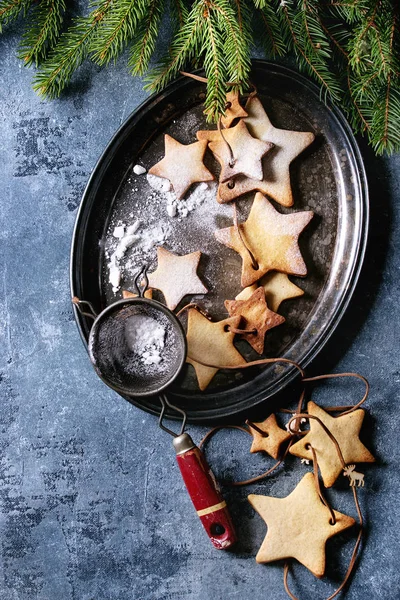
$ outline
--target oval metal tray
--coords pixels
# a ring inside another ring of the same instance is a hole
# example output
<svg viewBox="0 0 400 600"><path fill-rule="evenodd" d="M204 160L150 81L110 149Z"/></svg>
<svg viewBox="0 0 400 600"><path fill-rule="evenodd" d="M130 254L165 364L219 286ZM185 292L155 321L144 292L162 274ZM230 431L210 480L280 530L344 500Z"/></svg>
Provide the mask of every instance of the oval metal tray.
<svg viewBox="0 0 400 600"><path fill-rule="evenodd" d="M291 209L277 208L282 212L312 209L315 213L313 221L301 237L300 246L308 268L308 277L292 280L306 291L304 296L282 304L280 312L286 317L286 323L270 332L267 338L266 356L284 356L306 367L324 346L345 311L355 286L363 260L368 228L368 193L363 163L354 137L342 113L335 107L321 100L319 89L302 76L284 67L259 60L253 62L252 78L264 107L276 127L314 132L317 140L291 165L291 178L295 201ZM172 83L162 93L150 98L132 113L108 145L95 168L85 190L77 217L72 244L70 274L72 295L90 301L100 310L121 296L113 294L107 279L105 249L115 223L145 216L146 224L169 218L173 228L167 243L169 249L181 254L200 249L205 257L200 273L210 290L203 303L215 319L225 318L223 299L234 297L240 289L240 256L216 242L210 229L230 224L231 213L228 206L199 207L185 219L173 221L147 198L145 176L135 177L131 168L139 162L149 168L164 155L163 134L168 133L183 143L195 142L195 130L206 127L202 109L204 85L186 77ZM186 409L189 421L209 421L227 417L249 409L279 392L297 376L294 367L277 365L234 372L219 372L205 392L198 391L192 367L188 365L169 392L172 402ZM160 408L157 398L126 398L142 409L159 414ZM87 342L91 322L75 310L75 316L83 341ZM258 358L244 341L237 346L247 360ZM240 203L243 219L251 203L245 200ZM155 249L153 255L145 258L155 267Z"/></svg>

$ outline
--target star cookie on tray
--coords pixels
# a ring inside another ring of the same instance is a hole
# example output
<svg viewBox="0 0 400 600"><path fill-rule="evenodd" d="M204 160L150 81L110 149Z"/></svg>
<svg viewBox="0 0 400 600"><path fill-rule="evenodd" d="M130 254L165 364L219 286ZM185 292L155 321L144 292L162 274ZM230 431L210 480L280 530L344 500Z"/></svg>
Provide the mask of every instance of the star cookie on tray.
<svg viewBox="0 0 400 600"><path fill-rule="evenodd" d="M246 109L248 116L244 121L251 135L261 140L273 143L275 148L263 158L263 170L264 176L262 180L241 176L233 181L220 182L217 199L221 203L229 202L246 193L257 190L267 195L283 206L290 207L294 203L290 180L290 163L312 143L315 137L313 133L293 131L278 129L273 126L260 101L257 97L251 97L246 104Z"/></svg>
<svg viewBox="0 0 400 600"><path fill-rule="evenodd" d="M225 115L221 117L221 122L225 128L229 128L234 120L238 118L248 117L248 114L241 105L239 99L239 93L236 91L231 91L226 94L226 106Z"/></svg>
<svg viewBox="0 0 400 600"><path fill-rule="evenodd" d="M236 296L236 300L247 300L257 288L257 285L262 286L264 289L267 305L272 311L277 312L282 302L288 299L292 299L304 295L304 291L293 283L285 273L281 273L276 271L272 271L263 276L257 283L245 288Z"/></svg>
<svg viewBox="0 0 400 600"><path fill-rule="evenodd" d="M258 287L248 299L244 300L225 300L225 306L231 317L236 316L240 316L244 323L246 329L253 330L252 333L241 334L240 337L248 342L257 353L262 354L264 350L265 335L267 331L285 322L285 318L277 314L268 308L265 298L265 293L263 287Z"/></svg>
<svg viewBox="0 0 400 600"><path fill-rule="evenodd" d="M232 343L236 334L230 328L236 329L240 322L240 317L234 317L215 322L211 321L197 310L191 307L188 312L187 340L188 348L186 361L194 367L199 384L200 390L204 390L208 385L221 366L238 366L244 364L245 360ZM205 363L213 366L205 366L199 363Z"/></svg>
<svg viewBox="0 0 400 600"><path fill-rule="evenodd" d="M149 173L169 180L178 199L182 198L193 183L200 182L205 182L214 180L214 175L204 166L203 159L207 146L207 142L203 141L199 141L188 145L183 145L167 134L165 136L165 157L159 162L149 169Z"/></svg>
<svg viewBox="0 0 400 600"><path fill-rule="evenodd" d="M218 241L238 252L243 259L241 283L243 287L250 286L268 272L273 270L304 277L308 273L298 245L298 239L301 233L311 220L314 214L311 210L287 214L282 214L275 210L272 204L260 193L256 193L247 221L239 225L241 236L235 226L215 231L215 236ZM249 249L258 265L258 269L254 268Z"/></svg>
<svg viewBox="0 0 400 600"><path fill-rule="evenodd" d="M148 274L149 283L150 287L160 290L163 294L167 305L170 310L174 310L184 296L189 295L204 294L208 292L207 288L203 284L197 274L197 270L201 256L201 252L197 251L183 256L179 256L162 247L157 247L158 267L153 273Z"/></svg>
<svg viewBox="0 0 400 600"><path fill-rule="evenodd" d="M199 140L208 142L211 150L221 166L220 182L225 182L239 175L245 175L248 177L260 180L263 180L262 158L274 145L269 142L263 142L251 136L243 120L240 120L236 126L226 129L220 130L201 130L196 133ZM229 150L228 143L232 150L233 160Z"/></svg>

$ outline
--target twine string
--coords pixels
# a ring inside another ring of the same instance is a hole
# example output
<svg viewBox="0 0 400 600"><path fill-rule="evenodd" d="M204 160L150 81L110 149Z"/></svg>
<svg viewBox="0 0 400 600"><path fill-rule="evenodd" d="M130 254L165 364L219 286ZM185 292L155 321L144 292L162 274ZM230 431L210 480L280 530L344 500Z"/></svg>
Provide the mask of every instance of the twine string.
<svg viewBox="0 0 400 600"><path fill-rule="evenodd" d="M238 235L243 246L246 250L249 255L252 265L252 266L254 270L258 270L259 269L259 265L255 258L253 254L245 242L239 225L238 223L237 214L237 209L236 202L234 201L232 202L233 212L233 221L235 229Z"/></svg>

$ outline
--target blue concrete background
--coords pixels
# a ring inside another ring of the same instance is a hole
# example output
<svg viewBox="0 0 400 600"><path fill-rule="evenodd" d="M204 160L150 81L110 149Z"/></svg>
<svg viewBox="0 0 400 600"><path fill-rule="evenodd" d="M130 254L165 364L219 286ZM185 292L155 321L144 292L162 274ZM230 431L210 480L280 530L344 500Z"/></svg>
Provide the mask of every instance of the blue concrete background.
<svg viewBox="0 0 400 600"><path fill-rule="evenodd" d="M30 88L32 71L23 68L17 58L17 26L0 37L0 259L1 269L0 320L0 476L0 600L224 600L228 599L277 600L286 598L282 581L282 565L257 565L254 558L265 534L265 525L246 502L248 492L285 497L308 469L293 458L272 478L250 488L226 491L241 538L235 552L216 552L207 540L181 482L169 436L156 427L156 419L138 410L107 389L95 376L73 321L69 289L69 250L76 211L88 176L109 139L132 110L147 97L140 80L129 77L122 60L114 68L97 72L97 68L85 65L60 101L42 102ZM360 491L360 500L367 523L367 536L346 598L400 598L398 517L399 513L399 372L400 156L377 158L361 143L371 188L371 233L365 267L353 301L343 322L312 371L357 371L368 377L372 387L363 441L377 456L378 464L365 467L366 487ZM249 438L239 432L225 431L208 448L208 457L218 475L237 479L254 475L271 465L270 459L249 455ZM355 537L350 531L328 547L328 578L320 583L299 565L293 569L292 590L302 598L328 597L342 579ZM325 405L354 403L363 393L358 383L338 382L319 387L313 398ZM345 485L329 493L336 509L356 516L349 489ZM191 427L191 433L198 442L206 428Z"/></svg>

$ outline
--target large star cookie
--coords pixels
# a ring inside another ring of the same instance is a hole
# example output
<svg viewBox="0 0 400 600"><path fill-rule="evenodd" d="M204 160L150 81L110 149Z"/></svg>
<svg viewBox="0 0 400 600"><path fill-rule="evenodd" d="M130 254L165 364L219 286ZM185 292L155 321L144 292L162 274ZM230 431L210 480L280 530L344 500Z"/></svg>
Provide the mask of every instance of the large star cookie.
<svg viewBox="0 0 400 600"><path fill-rule="evenodd" d="M243 364L245 360L233 344L235 333L230 331L230 327L237 328L240 322L240 317L229 318L218 322L212 322L195 309L190 309L188 313L187 342L188 346L187 357L187 362L194 366L200 389L204 390L208 385L221 366L238 366ZM214 366L210 367L205 366L196 361L198 361Z"/></svg>
<svg viewBox="0 0 400 600"><path fill-rule="evenodd" d="M284 130L273 127L258 97L251 97L245 106L249 116L244 120L249 131L253 136L261 140L274 143L274 149L263 159L263 169L264 177L261 182L255 178L238 177L234 182L220 183L217 200L221 203L228 202L248 192L257 190L269 196L281 205L289 207L293 205L293 197L290 182L290 164L301 152L311 144L315 137L313 133Z"/></svg>
<svg viewBox="0 0 400 600"><path fill-rule="evenodd" d="M226 98L227 107L225 111L225 115L221 119L222 124L225 128L229 128L234 120L237 118L247 117L248 114L241 105L239 99L239 93L236 91L231 91L227 93Z"/></svg>
<svg viewBox="0 0 400 600"><path fill-rule="evenodd" d="M149 169L149 173L160 177L167 178L171 183L177 197L181 199L192 184L196 182L204 182L214 180L214 177L204 164L203 159L207 146L206 142L202 141L187 145L183 145L167 134L165 136L165 157L159 162Z"/></svg>
<svg viewBox="0 0 400 600"><path fill-rule="evenodd" d="M286 274L275 271L272 271L263 276L258 283L245 288L236 296L236 300L246 300L252 295L257 288L257 285L263 286L268 307L273 311L277 312L281 303L286 300L304 295L304 291L293 283L290 280Z"/></svg>
<svg viewBox="0 0 400 600"><path fill-rule="evenodd" d="M187 295L204 294L208 291L199 278L197 274L197 269L201 256L201 252L197 251L186 255L180 256L176 255L162 247L157 248L158 265L156 271L148 275L150 288L160 289L164 296L168 308L174 310L181 300Z"/></svg>
<svg viewBox="0 0 400 600"><path fill-rule="evenodd" d="M275 414L271 414L267 419L262 422L256 422L252 423L248 421L249 429L253 437L253 441L249 452L254 453L264 451L276 460L279 456L281 445L292 437L288 431L283 429L278 425Z"/></svg>
<svg viewBox="0 0 400 600"><path fill-rule="evenodd" d="M303 277L308 273L298 245L298 237L313 217L313 211L308 211L286 214L282 214L276 211L271 204L261 193L257 193L254 200L248 219L239 226L245 245L234 226L216 231L215 235L217 240L239 253L243 260L241 281L242 287L250 286L268 272L274 270ZM258 263L258 269L254 268L248 248Z"/></svg>
<svg viewBox="0 0 400 600"><path fill-rule="evenodd" d="M346 464L364 462L375 462L374 458L360 440L359 435L365 414L364 409L359 409L347 414L337 417L332 417L315 403L310 401L307 406L308 413L313 416L318 417L336 439L339 445ZM316 420L310 418L310 431L300 440L291 446L290 453L301 458L312 460L313 456L310 447L311 444L315 452L323 481L326 487L331 487L344 469L339 458L337 450L332 440Z"/></svg>
<svg viewBox="0 0 400 600"><path fill-rule="evenodd" d="M236 316L240 316L244 321L245 328L250 330L255 329L255 333L244 334L240 336L247 341L254 350L260 354L264 352L265 335L267 331L283 323L286 319L270 310L267 305L265 298L265 293L263 287L259 287L247 300L226 300L225 305L231 317Z"/></svg>
<svg viewBox="0 0 400 600"><path fill-rule="evenodd" d="M220 182L227 181L241 174L251 178L263 180L262 158L274 145L269 142L263 142L251 136L242 119L237 125L231 128L222 130L222 134L219 130L208 130L198 131L196 135L200 141L209 141L209 146L221 166ZM230 163L232 158L226 141L229 144L233 152L234 162Z"/></svg>
<svg viewBox="0 0 400 600"><path fill-rule="evenodd" d="M322 503L317 490L313 474L308 472L289 496L282 498L277 498L259 495L249 495L248 499L252 506L266 522L268 529L266 536L256 556L256 562L261 563L266 563L278 560L292 558L297 560L313 573L317 577L324 576L326 559L325 548L327 540L338 533L351 527L356 521L352 518L334 510L336 523L331 525L331 515L329 509Z"/></svg>

